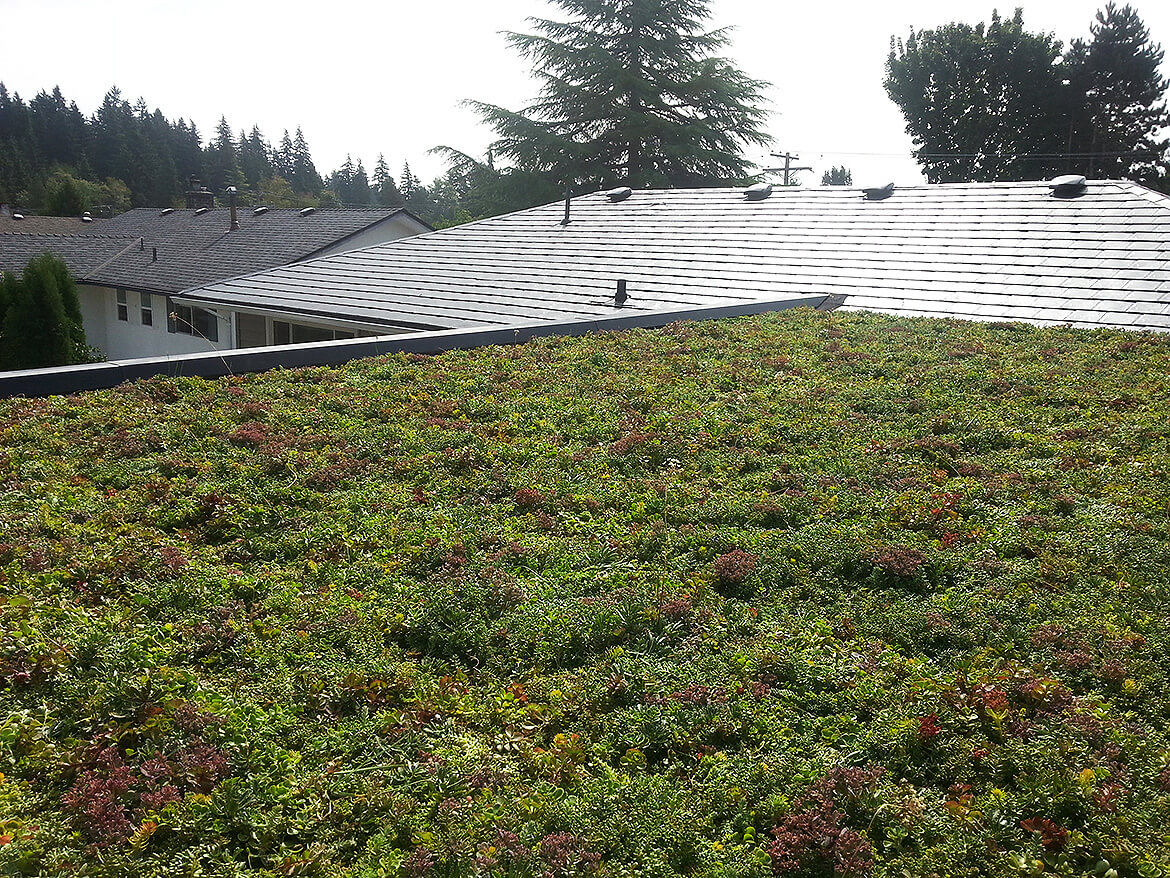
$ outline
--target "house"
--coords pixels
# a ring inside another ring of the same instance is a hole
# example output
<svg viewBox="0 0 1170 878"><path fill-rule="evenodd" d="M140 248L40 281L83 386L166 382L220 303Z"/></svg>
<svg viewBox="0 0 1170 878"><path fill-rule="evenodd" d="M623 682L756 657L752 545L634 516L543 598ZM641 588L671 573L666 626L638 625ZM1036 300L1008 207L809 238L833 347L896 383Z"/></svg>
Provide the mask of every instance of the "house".
<svg viewBox="0 0 1170 878"><path fill-rule="evenodd" d="M92 217L88 212L79 217L41 216L27 215L6 204L0 204L0 234L10 233L33 234L54 234L91 233L96 232L104 220Z"/></svg>
<svg viewBox="0 0 1170 878"><path fill-rule="evenodd" d="M279 319L253 312L237 319L236 313L174 300L175 295L186 289L239 275L429 231L431 227L403 209L237 209L204 207L181 209L136 209L96 224L94 229L60 234L16 232L17 222L0 234L0 269L19 271L31 256L48 251L64 259L78 281L87 340L111 359L191 353L211 350L285 343L301 337L332 338L355 332L346 328L337 329L327 317L312 316L302 322L299 314L276 315Z"/></svg>
<svg viewBox="0 0 1170 878"><path fill-rule="evenodd" d="M301 320L369 332L497 326L536 320L586 320L623 311L681 309L819 294L845 296L844 307L907 315L1097 327L1170 330L1170 198L1127 181L1091 181L1076 178L1059 182L943 184L866 190L834 187L616 191L597 193L452 228L193 287L175 299L186 305L242 314L297 314Z"/></svg>

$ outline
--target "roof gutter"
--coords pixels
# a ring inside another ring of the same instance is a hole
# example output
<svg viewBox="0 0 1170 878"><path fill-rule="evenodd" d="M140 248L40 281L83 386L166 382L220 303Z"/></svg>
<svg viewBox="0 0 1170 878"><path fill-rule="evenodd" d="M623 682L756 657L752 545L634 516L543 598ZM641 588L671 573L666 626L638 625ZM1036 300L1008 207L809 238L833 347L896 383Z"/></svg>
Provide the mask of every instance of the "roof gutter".
<svg viewBox="0 0 1170 878"><path fill-rule="evenodd" d="M580 336L596 332L659 327L679 321L711 320L780 311L802 306L823 309L839 306L838 296L810 295L778 300L766 300L712 307L639 312L594 318L554 322L538 321L480 328L408 333L381 337L255 348L223 350L171 357L138 359L0 373L0 398L19 396L37 397L108 388L126 382L155 376L216 378L226 375L286 368L340 364L356 359L396 353L432 354L452 350L524 343L534 338L552 336Z"/></svg>

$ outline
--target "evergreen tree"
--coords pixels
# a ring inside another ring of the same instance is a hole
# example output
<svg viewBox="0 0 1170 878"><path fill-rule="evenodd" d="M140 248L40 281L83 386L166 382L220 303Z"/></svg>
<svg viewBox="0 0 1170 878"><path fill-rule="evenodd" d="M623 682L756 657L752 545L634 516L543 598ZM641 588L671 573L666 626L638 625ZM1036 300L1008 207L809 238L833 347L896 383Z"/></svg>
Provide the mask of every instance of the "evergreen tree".
<svg viewBox="0 0 1170 878"><path fill-rule="evenodd" d="M307 194L316 194L321 190L322 182L314 164L306 141L301 128L297 127L292 149L292 165L289 180L296 192Z"/></svg>
<svg viewBox="0 0 1170 878"><path fill-rule="evenodd" d="M243 178L238 159L238 148L231 127L222 116L216 128L216 135L206 154L206 178L209 188L214 192L219 193L231 186L240 186Z"/></svg>
<svg viewBox="0 0 1170 878"><path fill-rule="evenodd" d="M403 167L399 189L403 198L408 201L421 186L421 182L412 172L407 161Z"/></svg>
<svg viewBox="0 0 1170 878"><path fill-rule="evenodd" d="M701 186L744 180L753 166L742 156L743 148L768 143L763 127L766 117L762 92L766 83L746 77L730 61L715 54L729 43L726 29L704 32L703 25L710 16L707 0L551 0L571 17L566 21L531 19L536 34L509 33L509 42L533 62L543 87L537 103L520 113L482 102L468 102L499 134L493 153L510 159L518 169L594 186L624 183L633 186Z"/></svg>
<svg viewBox="0 0 1170 878"><path fill-rule="evenodd" d="M273 170L276 176L289 180L292 176L294 164L294 149L292 140L287 129L285 129L278 147L273 151L272 162Z"/></svg>
<svg viewBox="0 0 1170 878"><path fill-rule="evenodd" d="M853 186L852 174L850 170L844 166L834 166L829 170L824 172L822 176L821 185L826 186Z"/></svg>
<svg viewBox="0 0 1170 878"><path fill-rule="evenodd" d="M241 130L239 139L240 145L240 152L239 161L244 180L249 188L256 190L262 181L274 175L270 157L272 151L271 147L265 140L258 126L254 125L251 131L246 137Z"/></svg>
<svg viewBox="0 0 1170 878"><path fill-rule="evenodd" d="M82 326L76 286L63 262L47 253L29 260L20 279L6 273L3 284L4 313L3 333L0 337L0 365L7 369L37 368L86 362L89 358Z"/></svg>
<svg viewBox="0 0 1170 878"><path fill-rule="evenodd" d="M1164 54L1160 45L1152 43L1149 33L1134 9L1127 5L1120 8L1111 3L1097 13L1090 44L1076 39L1065 56L1071 102L1069 140L1070 152L1080 154L1065 166L1091 177L1139 179L1157 186L1165 177L1157 168L1158 159L1166 153L1170 140L1159 135L1170 123L1164 98L1168 82L1158 73Z"/></svg>

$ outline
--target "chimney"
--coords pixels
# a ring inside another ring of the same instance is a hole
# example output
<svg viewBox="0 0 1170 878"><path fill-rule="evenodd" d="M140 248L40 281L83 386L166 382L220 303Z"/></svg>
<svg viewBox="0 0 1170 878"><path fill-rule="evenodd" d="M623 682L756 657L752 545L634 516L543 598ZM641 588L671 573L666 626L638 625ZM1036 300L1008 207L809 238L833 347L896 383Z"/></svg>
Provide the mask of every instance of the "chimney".
<svg viewBox="0 0 1170 878"><path fill-rule="evenodd" d="M207 188L200 185L200 180L192 174L189 180L189 186L186 195L186 205L188 209L209 208L214 208L214 196Z"/></svg>
<svg viewBox="0 0 1170 878"><path fill-rule="evenodd" d="M236 199L237 197L237 188L233 186L227 188L229 198L230 216L230 231L236 231L240 229L240 225L238 220Z"/></svg>

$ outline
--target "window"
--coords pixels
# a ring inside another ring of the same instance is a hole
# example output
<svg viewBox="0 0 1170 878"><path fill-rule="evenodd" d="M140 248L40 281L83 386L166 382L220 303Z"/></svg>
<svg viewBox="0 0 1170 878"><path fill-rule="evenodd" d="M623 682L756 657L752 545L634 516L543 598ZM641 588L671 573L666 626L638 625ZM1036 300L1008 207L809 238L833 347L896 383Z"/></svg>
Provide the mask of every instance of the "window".
<svg viewBox="0 0 1170 878"><path fill-rule="evenodd" d="M168 332L196 336L211 342L218 342L219 338L217 315L213 312L197 307L177 304L169 297L167 301L168 313Z"/></svg>
<svg viewBox="0 0 1170 878"><path fill-rule="evenodd" d="M116 298L117 318L119 321L128 322L128 303L126 290L120 288L116 290Z"/></svg>
<svg viewBox="0 0 1170 878"><path fill-rule="evenodd" d="M236 313L236 325L237 347L242 348L261 347L267 345L266 317L244 313Z"/></svg>
<svg viewBox="0 0 1170 878"><path fill-rule="evenodd" d="M354 331L310 326L273 320L273 343L277 345L309 343L328 340L355 338Z"/></svg>
<svg viewBox="0 0 1170 878"><path fill-rule="evenodd" d="M153 326L153 320L152 299L151 294L144 292L140 294L140 304L141 324L144 326Z"/></svg>

